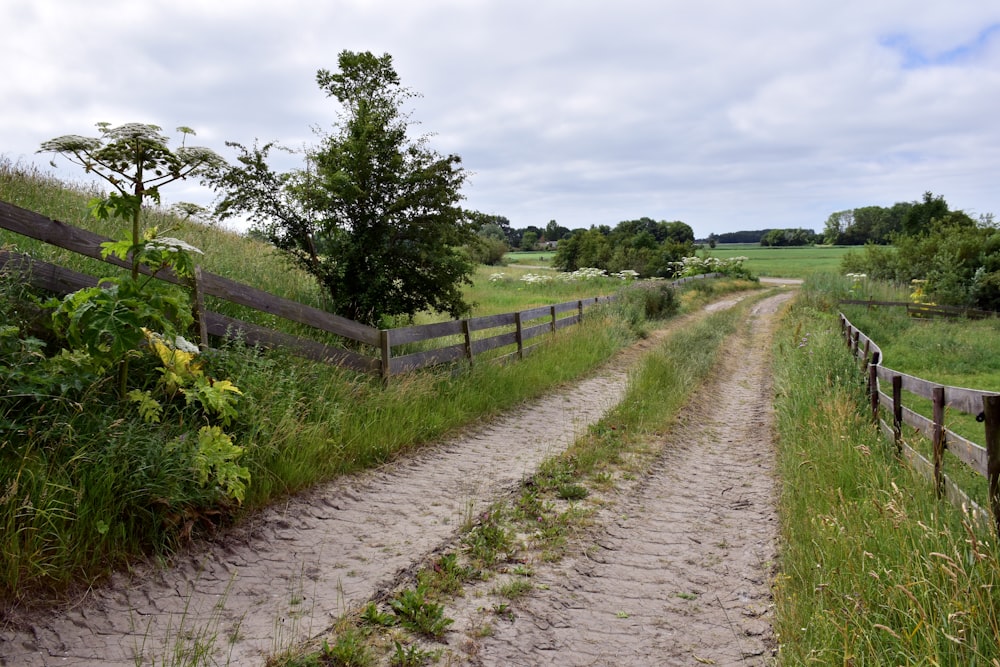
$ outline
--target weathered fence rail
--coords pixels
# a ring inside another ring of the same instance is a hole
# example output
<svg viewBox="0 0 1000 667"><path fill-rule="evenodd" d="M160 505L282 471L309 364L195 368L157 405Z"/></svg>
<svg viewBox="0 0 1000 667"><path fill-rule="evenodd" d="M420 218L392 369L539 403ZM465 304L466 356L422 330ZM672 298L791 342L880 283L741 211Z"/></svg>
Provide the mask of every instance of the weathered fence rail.
<svg viewBox="0 0 1000 667"><path fill-rule="evenodd" d="M885 367L881 350L870 338L858 329L841 312L840 319L843 335L855 358L859 358L865 366L873 419L894 442L899 455L906 458L912 465L933 480L937 494L966 509L981 525L988 526L1000 536L1000 393L943 385ZM944 470L944 451L949 451L972 470L988 479L989 512L984 510L947 476ZM984 426L985 445L980 445L950 430L945 423L946 408L975 416ZM904 441L902 428L904 424L913 428L932 443L932 460L928 460ZM933 417L929 418L903 404L904 391L931 401ZM882 405L891 416L891 424L882 418Z"/></svg>
<svg viewBox="0 0 1000 667"><path fill-rule="evenodd" d="M870 308L875 306L890 307L905 307L909 316L923 318L946 317L960 317L972 319L984 319L998 316L998 312L963 307L943 305L891 301L863 300L848 299L838 302L843 305L864 305Z"/></svg>
<svg viewBox="0 0 1000 667"><path fill-rule="evenodd" d="M464 359L472 363L476 356L507 346L517 346L514 350L498 358L521 358L535 346L527 344L539 336L579 323L588 307L614 300L614 296L594 297L510 313L393 329L380 330L258 289L200 269L192 283L201 338L206 342L209 335L221 338L239 338L249 344L267 347L283 347L308 358L386 377L433 365ZM63 249L125 268L131 266L113 256L101 257L101 244L111 239L49 218L0 200L0 227ZM10 251L0 251L0 270L15 270L27 277L36 287L61 294L96 285L97 278ZM265 327L204 309L205 296L213 297L298 323L372 349L371 355ZM441 345L432 349L393 355L396 348L417 343L428 345L439 340ZM174 274L163 270L154 277L176 284L183 284ZM719 274L707 274L674 281L673 286Z"/></svg>

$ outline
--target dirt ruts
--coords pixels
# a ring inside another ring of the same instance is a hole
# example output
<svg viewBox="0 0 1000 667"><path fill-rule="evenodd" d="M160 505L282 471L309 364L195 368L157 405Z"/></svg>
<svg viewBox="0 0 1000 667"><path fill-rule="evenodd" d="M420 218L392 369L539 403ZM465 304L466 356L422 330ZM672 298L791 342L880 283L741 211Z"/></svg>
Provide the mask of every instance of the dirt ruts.
<svg viewBox="0 0 1000 667"><path fill-rule="evenodd" d="M463 647L467 661L476 665L773 665L770 583L777 545L776 486L773 474L772 399L769 350L777 307L790 295L786 293L755 305L748 326L735 336L718 368L685 409L681 423L663 438L662 449L645 478L619 491L618 499L604 504L586 537L575 544L575 554L554 565L535 564L532 594L513 603L513 620L492 619L490 632Z"/></svg>
<svg viewBox="0 0 1000 667"><path fill-rule="evenodd" d="M616 358L592 377L452 439L372 471L334 481L260 513L238 529L179 556L169 568L144 567L113 580L63 608L45 611L12 610L0 632L0 665L130 665L168 662L186 650L206 648L218 664L253 665L318 633L349 608L356 608L409 567L454 538L464 521L518 483L545 458L561 450L621 398L632 361L659 338L662 332ZM632 664L671 664L651 658L669 634L682 646L703 635L695 609L719 606L732 618L727 622L718 617L709 623L719 640L733 645L735 621L767 637L766 619L749 625L747 611L764 599L772 533L750 531L751 517L772 526L766 409L747 403L766 387L765 338L767 312L758 308L753 345L744 356L750 365L730 370L752 389L733 410L743 410L758 431L727 434L722 424L701 423L720 443L697 446L691 443L668 454L632 504L618 511L632 518L611 520L595 558L569 559L551 573L550 593L564 592L564 597L534 596L519 620L483 645L479 659L486 664L595 664L580 647L609 645L606 636L627 630L635 636ZM603 594L597 586L609 566L636 586L622 602L585 597L626 591L614 585ZM678 493L689 486L684 503L674 496L669 514L658 509L656 491ZM662 570L666 563L687 564L681 572L693 572L690 582ZM711 588L711 579L732 572L740 581ZM698 466L684 457L697 459L706 446L718 449ZM638 574L671 582L653 590ZM639 629L660 626L652 644ZM737 651L755 651L751 639L741 640ZM761 467L739 468L734 464L747 465L753 451ZM561 611L551 614L538 604L555 604ZM734 476L728 484L719 479L721 472ZM505 649L504 636L520 649ZM523 634L531 618L535 633ZM736 460L725 450L740 447ZM587 584L572 586L573 574ZM611 608L610 620L599 610ZM732 391L719 391L719 401ZM717 570L703 570L712 561Z"/></svg>

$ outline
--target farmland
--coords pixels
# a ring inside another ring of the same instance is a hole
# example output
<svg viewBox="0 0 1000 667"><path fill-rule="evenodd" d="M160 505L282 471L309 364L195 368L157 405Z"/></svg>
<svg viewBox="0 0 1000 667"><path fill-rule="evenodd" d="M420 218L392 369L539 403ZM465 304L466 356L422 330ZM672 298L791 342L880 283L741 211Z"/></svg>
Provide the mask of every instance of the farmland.
<svg viewBox="0 0 1000 667"><path fill-rule="evenodd" d="M841 259L846 253L859 248L851 246L765 247L756 244L720 244L713 250L704 245L698 254L726 259L734 257L744 256L748 258L746 265L754 275L790 278L804 278L820 272L835 272L839 270ZM553 251L538 251L536 252L513 252L506 255L505 260L509 265L538 266L549 266L554 255Z"/></svg>
<svg viewBox="0 0 1000 667"><path fill-rule="evenodd" d="M715 257L724 258L743 256L748 258L746 265L754 275L790 278L805 278L819 272L838 272L841 259L847 252L858 248L847 246L766 247L755 244L721 244L713 249L704 248L702 252Z"/></svg>

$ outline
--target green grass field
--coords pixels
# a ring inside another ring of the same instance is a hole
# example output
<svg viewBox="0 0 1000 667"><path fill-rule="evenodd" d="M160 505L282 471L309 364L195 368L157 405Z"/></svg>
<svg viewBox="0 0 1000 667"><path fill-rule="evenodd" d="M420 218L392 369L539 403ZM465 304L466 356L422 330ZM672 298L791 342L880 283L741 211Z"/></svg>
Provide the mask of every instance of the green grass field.
<svg viewBox="0 0 1000 667"><path fill-rule="evenodd" d="M749 257L746 265L754 275L788 278L805 278L817 272L839 272L841 258L848 252L858 248L849 246L821 246L781 248L762 247L758 244L721 244L710 250L706 245L698 254L726 259L741 256ZM549 266L554 255L552 251L539 251L535 252L510 252L504 258L508 265Z"/></svg>
<svg viewBox="0 0 1000 667"><path fill-rule="evenodd" d="M758 244L721 244L712 250L706 247L702 252L718 258L728 258L743 256L748 258L746 265L754 275L788 278L805 278L818 272L838 272L842 256L854 248L847 246L820 246L779 248L763 247Z"/></svg>

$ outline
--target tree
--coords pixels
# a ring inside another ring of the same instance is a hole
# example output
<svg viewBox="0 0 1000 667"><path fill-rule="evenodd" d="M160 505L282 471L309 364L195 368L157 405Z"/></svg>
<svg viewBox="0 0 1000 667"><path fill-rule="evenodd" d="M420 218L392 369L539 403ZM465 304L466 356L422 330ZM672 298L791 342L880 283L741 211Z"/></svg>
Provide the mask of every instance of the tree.
<svg viewBox="0 0 1000 667"><path fill-rule="evenodd" d="M468 282L474 266L460 248L475 239L473 227L459 205L466 174L457 155L443 156L427 148L427 137L410 140L408 117L401 106L415 94L402 87L389 55L343 51L338 56L339 71L318 70L317 84L340 103L343 111L333 133L321 136L320 144L306 151L306 168L276 175L266 163L273 144L249 148L236 144L239 165L217 174L213 181L224 195L217 209L222 216L247 213L263 235L319 281L327 293L334 313L376 326L387 316L411 316L427 308L458 317L469 310L460 288Z"/></svg>

